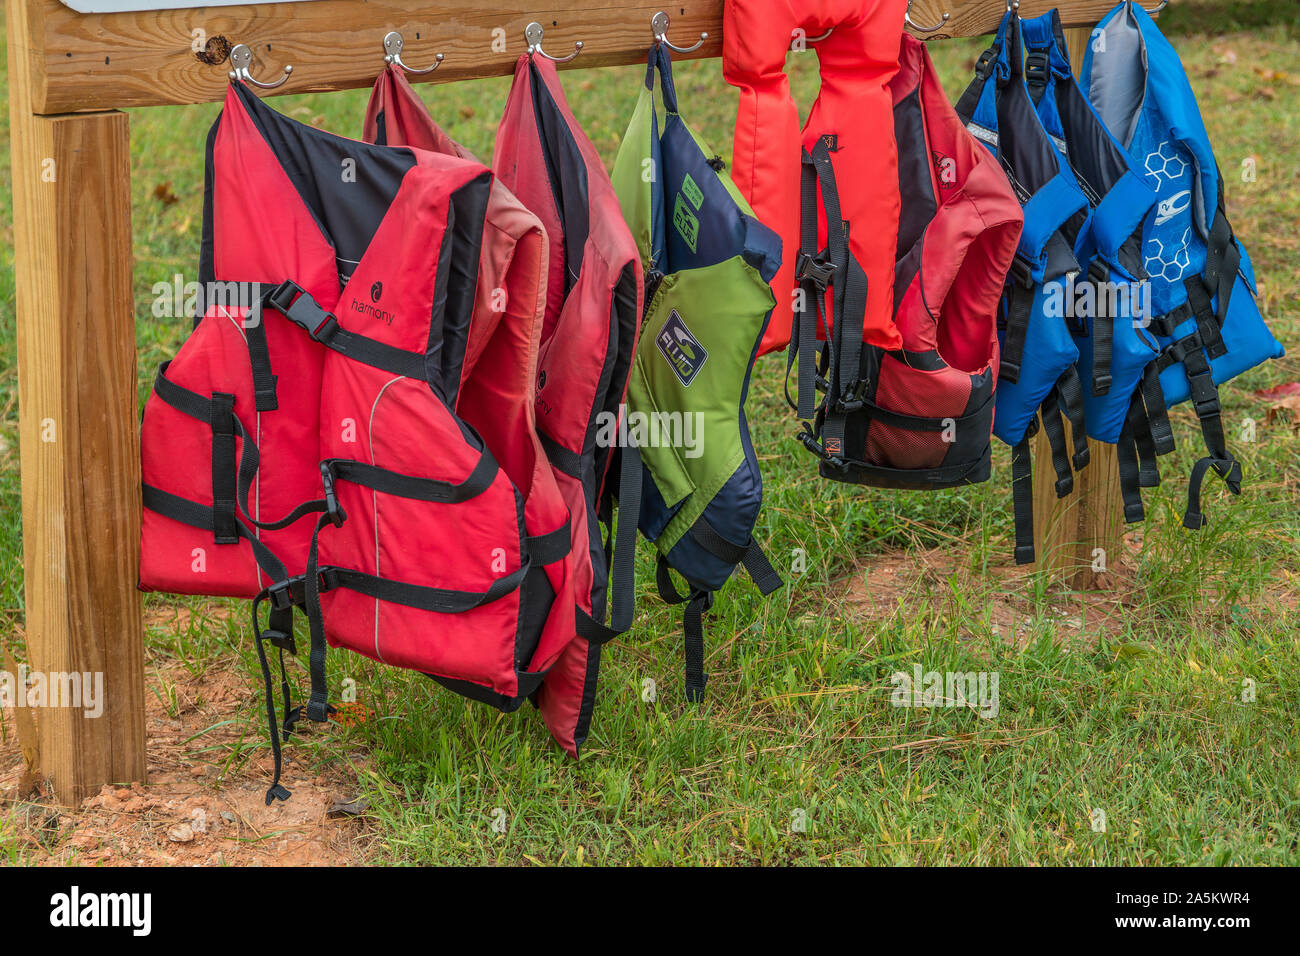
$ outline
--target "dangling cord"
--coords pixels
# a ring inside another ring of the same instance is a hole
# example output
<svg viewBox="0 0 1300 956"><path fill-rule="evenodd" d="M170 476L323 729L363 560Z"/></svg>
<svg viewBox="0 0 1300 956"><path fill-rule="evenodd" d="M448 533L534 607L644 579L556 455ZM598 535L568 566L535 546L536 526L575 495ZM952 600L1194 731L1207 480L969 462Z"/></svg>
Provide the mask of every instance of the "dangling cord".
<svg viewBox="0 0 1300 956"><path fill-rule="evenodd" d="M282 759L280 736L280 728L277 724L271 671L263 642L272 638L268 635L280 633L274 630L264 633L260 627L259 610L262 602L268 598L270 592L263 590L252 602L252 614L255 643L263 676L267 717L274 765L273 783L266 793L265 802L268 807L277 799L288 800L292 793L281 785ZM289 699L287 677L284 677L283 661L281 656L282 686L287 721Z"/></svg>

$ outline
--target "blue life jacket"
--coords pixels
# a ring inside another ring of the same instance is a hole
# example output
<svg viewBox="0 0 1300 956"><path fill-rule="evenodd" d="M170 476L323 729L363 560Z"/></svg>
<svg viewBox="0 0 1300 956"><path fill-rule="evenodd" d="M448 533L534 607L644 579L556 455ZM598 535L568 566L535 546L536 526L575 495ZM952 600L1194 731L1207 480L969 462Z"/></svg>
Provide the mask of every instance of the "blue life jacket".
<svg viewBox="0 0 1300 956"><path fill-rule="evenodd" d="M1015 511L1017 564L1034 561L1031 466L1029 440L1038 428L1038 414L1051 445L1058 497L1073 491L1073 470L1086 466L1088 457L1082 390L1075 365L1080 354L1063 314L1052 306L1050 286L1082 271L1074 247L1087 222L1089 202L1064 157L1059 153L1039 119L1025 83L1019 16L1006 12L993 44L977 62L976 77L955 107L970 132L998 157L1023 208L1025 221L1018 252L1009 277L998 328L1002 353L996 396L994 434L1013 448L1013 500ZM1075 447L1071 457L1065 437L1064 418L1069 418Z"/></svg>
<svg viewBox="0 0 1300 956"><path fill-rule="evenodd" d="M1156 360L1162 348L1147 327L1152 319L1151 293L1142 259L1142 226L1157 203L1156 195L1096 113L1074 79L1058 13L1055 9L1037 18L1021 21L1026 50L1026 83L1042 123L1071 166L1090 203L1088 221L1075 244L1076 257L1088 268L1090 301L1071 294L1069 304L1085 314L1070 323L1080 347L1079 371L1085 386L1085 413L1088 435L1099 441L1117 445L1126 500L1140 503L1140 488L1158 486L1160 477L1155 458L1174 449ZM1141 520L1141 507L1126 510L1127 520Z"/></svg>
<svg viewBox="0 0 1300 956"><path fill-rule="evenodd" d="M1241 464L1227 451L1217 386L1268 359L1283 356L1283 349L1266 327L1256 306L1253 270L1226 217L1223 183L1196 100L1176 52L1141 7L1122 1L1097 26L1082 65L1081 84L1097 112L1157 194L1158 202L1148 213L1143 229L1143 259L1152 284L1153 312L1150 328L1162 347L1157 363L1165 402L1170 406L1192 398L1209 453L1193 468L1184 525L1195 530L1206 523L1200 507L1200 486L1210 467L1223 478L1232 494L1240 494ZM1141 443L1126 449L1121 441L1121 473L1127 518L1140 517L1142 508L1133 478L1134 460L1145 457Z"/></svg>

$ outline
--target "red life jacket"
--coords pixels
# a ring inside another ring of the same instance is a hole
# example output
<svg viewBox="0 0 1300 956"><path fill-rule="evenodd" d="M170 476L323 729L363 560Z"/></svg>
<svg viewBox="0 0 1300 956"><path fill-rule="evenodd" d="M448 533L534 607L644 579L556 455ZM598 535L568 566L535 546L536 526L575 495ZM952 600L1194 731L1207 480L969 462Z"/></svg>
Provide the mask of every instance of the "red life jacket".
<svg viewBox="0 0 1300 956"><path fill-rule="evenodd" d="M561 612L556 627L546 608L562 586L570 530L528 526L523 496L477 432L454 415L467 344L491 173L475 162L416 149L370 146L310 128L276 113L235 82L209 138L200 280L234 283L245 303L206 302L201 319L173 362L163 366L141 424L144 501L141 588L186 593L251 597L277 769L267 800L289 796L279 779L279 741L264 643L293 652L292 607L304 607L312 635L310 720L326 720L325 640L390 664L419 670L464 693L509 709L533 692L573 635ZM257 620L260 604L272 605L268 629ZM285 730L296 717L286 703Z"/></svg>
<svg viewBox="0 0 1300 956"><path fill-rule="evenodd" d="M897 155L892 146L893 121L888 87L895 73L907 0L821 0L816 5L787 0L728 0L724 7L723 75L740 90L731 175L760 220L780 233L787 254L771 286L778 302L761 345L761 354L784 349L791 340L793 292L802 260L792 253L800 248L801 150L811 151L819 140L829 136L840 186L841 218L849 223L848 249L866 276L866 303L861 328L861 340L883 348L899 349L902 340L893 322L893 275L900 206ZM784 67L795 31L814 39L830 30L829 36L807 44L819 58L822 85L801 132ZM818 214L818 249L827 245L826 216Z"/></svg>
<svg viewBox="0 0 1300 956"><path fill-rule="evenodd" d="M620 416L642 316L643 280L639 255L602 161L568 108L554 65L544 58L520 56L495 145L493 168L498 178L542 223L549 238L546 303L537 386L537 427L569 509L573 541L578 640L571 641L534 698L551 732L574 757L586 738L594 699L601 644L631 625L632 563L639 510L641 464L634 448L616 449L597 440L603 422ZM612 522L613 498L617 497L621 516L612 556L608 555L600 533L600 521ZM608 477L614 457L621 459L617 495ZM606 623L607 604L613 604L610 620Z"/></svg>
<svg viewBox="0 0 1300 956"><path fill-rule="evenodd" d="M1005 277L1014 259L1023 222L1023 212L996 160L970 134L949 103L923 43L903 33L898 72L890 83L902 200L894 283L894 323L901 340L900 350L862 346L867 385L862 394L863 408L846 416L842 471L823 461L822 475L835 479L876 485L930 489L985 480L989 477L995 388L998 365L997 314Z"/></svg>
<svg viewBox="0 0 1300 956"><path fill-rule="evenodd" d="M527 527L570 531L568 510L556 479L563 476L550 464L536 432L535 408L538 355L546 302L549 241L541 223L498 179L492 182L478 265L477 289L470 321L455 413L481 434L501 466L524 497ZM479 162L471 152L453 140L437 125L399 67L390 64L377 78L368 104L363 133L364 141L391 146L408 146ZM555 593L546 627L572 638L575 632L572 557L547 567Z"/></svg>

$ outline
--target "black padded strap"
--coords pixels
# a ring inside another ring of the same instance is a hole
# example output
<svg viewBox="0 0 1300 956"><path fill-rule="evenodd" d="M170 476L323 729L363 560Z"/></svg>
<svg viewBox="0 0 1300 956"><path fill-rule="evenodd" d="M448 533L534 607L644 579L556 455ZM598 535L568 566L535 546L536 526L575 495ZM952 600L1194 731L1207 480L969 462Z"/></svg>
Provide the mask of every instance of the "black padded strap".
<svg viewBox="0 0 1300 956"><path fill-rule="evenodd" d="M1089 269L1089 276L1094 288L1094 303L1092 333L1093 359L1092 396L1102 396L1108 394L1113 381L1111 372L1114 328L1114 319L1107 307L1109 298L1101 284L1109 282L1110 270L1102 261L1094 260Z"/></svg>
<svg viewBox="0 0 1300 956"><path fill-rule="evenodd" d="M632 444L620 447L620 472L617 520L611 564L611 604L610 627L618 633L626 632L632 625L635 602L635 544L641 509L643 468L639 449Z"/></svg>

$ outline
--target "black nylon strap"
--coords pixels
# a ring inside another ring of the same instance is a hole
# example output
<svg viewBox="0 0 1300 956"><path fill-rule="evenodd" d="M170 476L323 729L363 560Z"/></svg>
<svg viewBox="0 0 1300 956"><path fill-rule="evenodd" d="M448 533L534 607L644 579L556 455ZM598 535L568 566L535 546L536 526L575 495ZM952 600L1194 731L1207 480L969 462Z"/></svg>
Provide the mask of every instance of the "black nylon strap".
<svg viewBox="0 0 1300 956"><path fill-rule="evenodd" d="M1140 391L1156 454L1161 455L1168 454L1174 450L1175 445L1157 364L1153 362L1148 364L1144 370Z"/></svg>
<svg viewBox="0 0 1300 956"><path fill-rule="evenodd" d="M757 542L751 539L750 546L747 548L742 562L760 593L765 596L770 594L781 588L784 583L763 550Z"/></svg>
<svg viewBox="0 0 1300 956"><path fill-rule="evenodd" d="M1226 353L1226 346L1222 340L1220 320L1214 310L1210 291L1200 276L1192 276L1185 283L1189 306L1196 318L1200 342L1213 359Z"/></svg>
<svg viewBox="0 0 1300 956"><path fill-rule="evenodd" d="M566 475L577 480L582 481L582 472L581 455L562 445L543 430L540 426L535 431L551 465Z"/></svg>
<svg viewBox="0 0 1300 956"><path fill-rule="evenodd" d="M286 281L266 294L263 304L272 306L292 322L305 330L314 340L338 353L354 360L391 373L427 382L426 358L424 354L400 349L343 329L335 316L322 308L310 294L291 281Z"/></svg>
<svg viewBox="0 0 1300 956"><path fill-rule="evenodd" d="M707 551L724 562L734 565L743 565L762 594L767 595L783 586L783 582L756 541L752 539L744 546L738 546L725 538L701 515L692 526L689 532L694 540Z"/></svg>
<svg viewBox="0 0 1300 956"><path fill-rule="evenodd" d="M214 522L214 510L201 504L164 491L145 483L142 487L142 503L145 508L189 526L203 530L211 530ZM256 562L272 581L286 581L290 578L282 561L236 517L235 525L238 535L249 542Z"/></svg>
<svg viewBox="0 0 1300 956"><path fill-rule="evenodd" d="M1035 293L1033 287L1017 281L1011 284L1006 299L1006 329L999 369L999 379L1010 384L1017 384L1024 357L1024 350Z"/></svg>
<svg viewBox="0 0 1300 956"><path fill-rule="evenodd" d="M420 501L447 503L460 503L470 500L488 489L494 482L499 466L485 445L478 461L465 480L457 483L412 476L351 459L327 459L321 463L335 479L363 486L382 493Z"/></svg>
<svg viewBox="0 0 1300 956"><path fill-rule="evenodd" d="M1049 442L1053 464L1057 477L1055 489L1058 498L1064 498L1073 491L1074 479L1065 435L1064 420L1060 410L1058 392L1054 387L1041 405L1040 411L1043 430Z"/></svg>
<svg viewBox="0 0 1300 956"><path fill-rule="evenodd" d="M1131 420L1126 417L1117 445L1117 458L1121 492L1124 506L1125 521L1129 523L1142 521L1145 515L1141 495L1141 484L1137 449Z"/></svg>
<svg viewBox="0 0 1300 956"><path fill-rule="evenodd" d="M550 532L527 537L524 544L533 564L539 566L546 566L564 560L572 550L572 534L571 521L567 519L562 526Z"/></svg>
<svg viewBox="0 0 1300 956"><path fill-rule="evenodd" d="M830 346L830 379L825 416L822 426L822 443L831 457L844 457L845 415L861 408L863 383L859 382L863 329L867 304L867 276L852 254L849 245L849 223L843 219L834 169L830 154L837 140L833 135L822 135L810 153L821 190L822 202L827 227L828 247L835 276L842 280L833 298L833 327L827 329Z"/></svg>
<svg viewBox="0 0 1300 956"><path fill-rule="evenodd" d="M963 93L955 107L956 112L965 125L970 123L980 100L986 83L995 73L997 59L1001 51L1001 44L995 42L980 57L976 64L975 78Z"/></svg>
<svg viewBox="0 0 1300 956"><path fill-rule="evenodd" d="M236 499L244 521L263 530L277 530L288 526L308 514L325 510L326 503L322 501L311 501L298 506L284 518L273 521L260 521L252 518L248 498L253 482L260 467L260 452L236 415L231 412L234 435L240 439L242 444L236 489ZM218 411L212 399L179 385L168 378L166 374L170 361L161 365L155 377L154 392L164 403L210 426L216 421ZM222 474L233 474L233 462L222 466ZM214 501L215 499L216 460L214 456Z"/></svg>
<svg viewBox="0 0 1300 956"><path fill-rule="evenodd" d="M687 701L698 703L704 699L708 676L704 671L704 648L703 613L711 607L713 599L712 592L695 592L687 603L683 613L684 650L685 658L685 697Z"/></svg>
<svg viewBox="0 0 1300 956"><path fill-rule="evenodd" d="M1085 409L1080 381L1076 366L1070 366L1057 382L1056 389L1061 410L1070 422L1074 451L1072 461L1075 471L1081 470L1089 464L1090 452L1086 427Z"/></svg>
<svg viewBox="0 0 1300 956"><path fill-rule="evenodd" d="M621 446L617 521L611 565L611 629L618 633L626 632L632 625L635 603L635 544L641 509L642 489L642 462L639 450L635 445Z"/></svg>
<svg viewBox="0 0 1300 956"><path fill-rule="evenodd" d="M1101 284L1109 281L1110 269L1099 260L1094 260L1088 272L1094 288L1094 306L1092 331L1093 345L1093 362L1092 393L1094 397L1108 394L1113 381L1111 373L1114 326L1114 318L1106 307L1108 298Z"/></svg>
<svg viewBox="0 0 1300 956"><path fill-rule="evenodd" d="M1141 393L1139 390L1133 394L1127 415L1127 419L1133 438L1139 466L1139 486L1143 488L1158 487L1161 481L1154 438Z"/></svg>
<svg viewBox="0 0 1300 956"><path fill-rule="evenodd" d="M251 321L245 323L245 334L249 354L252 378L254 387L255 405L258 412L278 410L277 379L272 369L267 341L262 305L260 300L254 303Z"/></svg>
<svg viewBox="0 0 1300 956"><path fill-rule="evenodd" d="M1012 448L1012 490L1015 533L1015 561L1017 565L1031 564L1035 559L1032 481L1032 468L1029 437L1027 436Z"/></svg>
<svg viewBox="0 0 1300 956"><path fill-rule="evenodd" d="M235 422L233 410L235 395L227 393L214 393L211 400L211 470L213 501L213 527L214 539L217 544L233 544L238 542L239 536L235 525L237 504Z"/></svg>
<svg viewBox="0 0 1300 956"><path fill-rule="evenodd" d="M794 350L787 363L797 360L798 366L796 415L803 420L811 420L814 413L815 391L816 331L817 317L822 311L826 287L833 279L833 269L815 267L829 265L818 261L817 234L816 173L810 154L804 149L801 170L801 235L800 264L805 275L801 282L801 308L798 313Z"/></svg>

